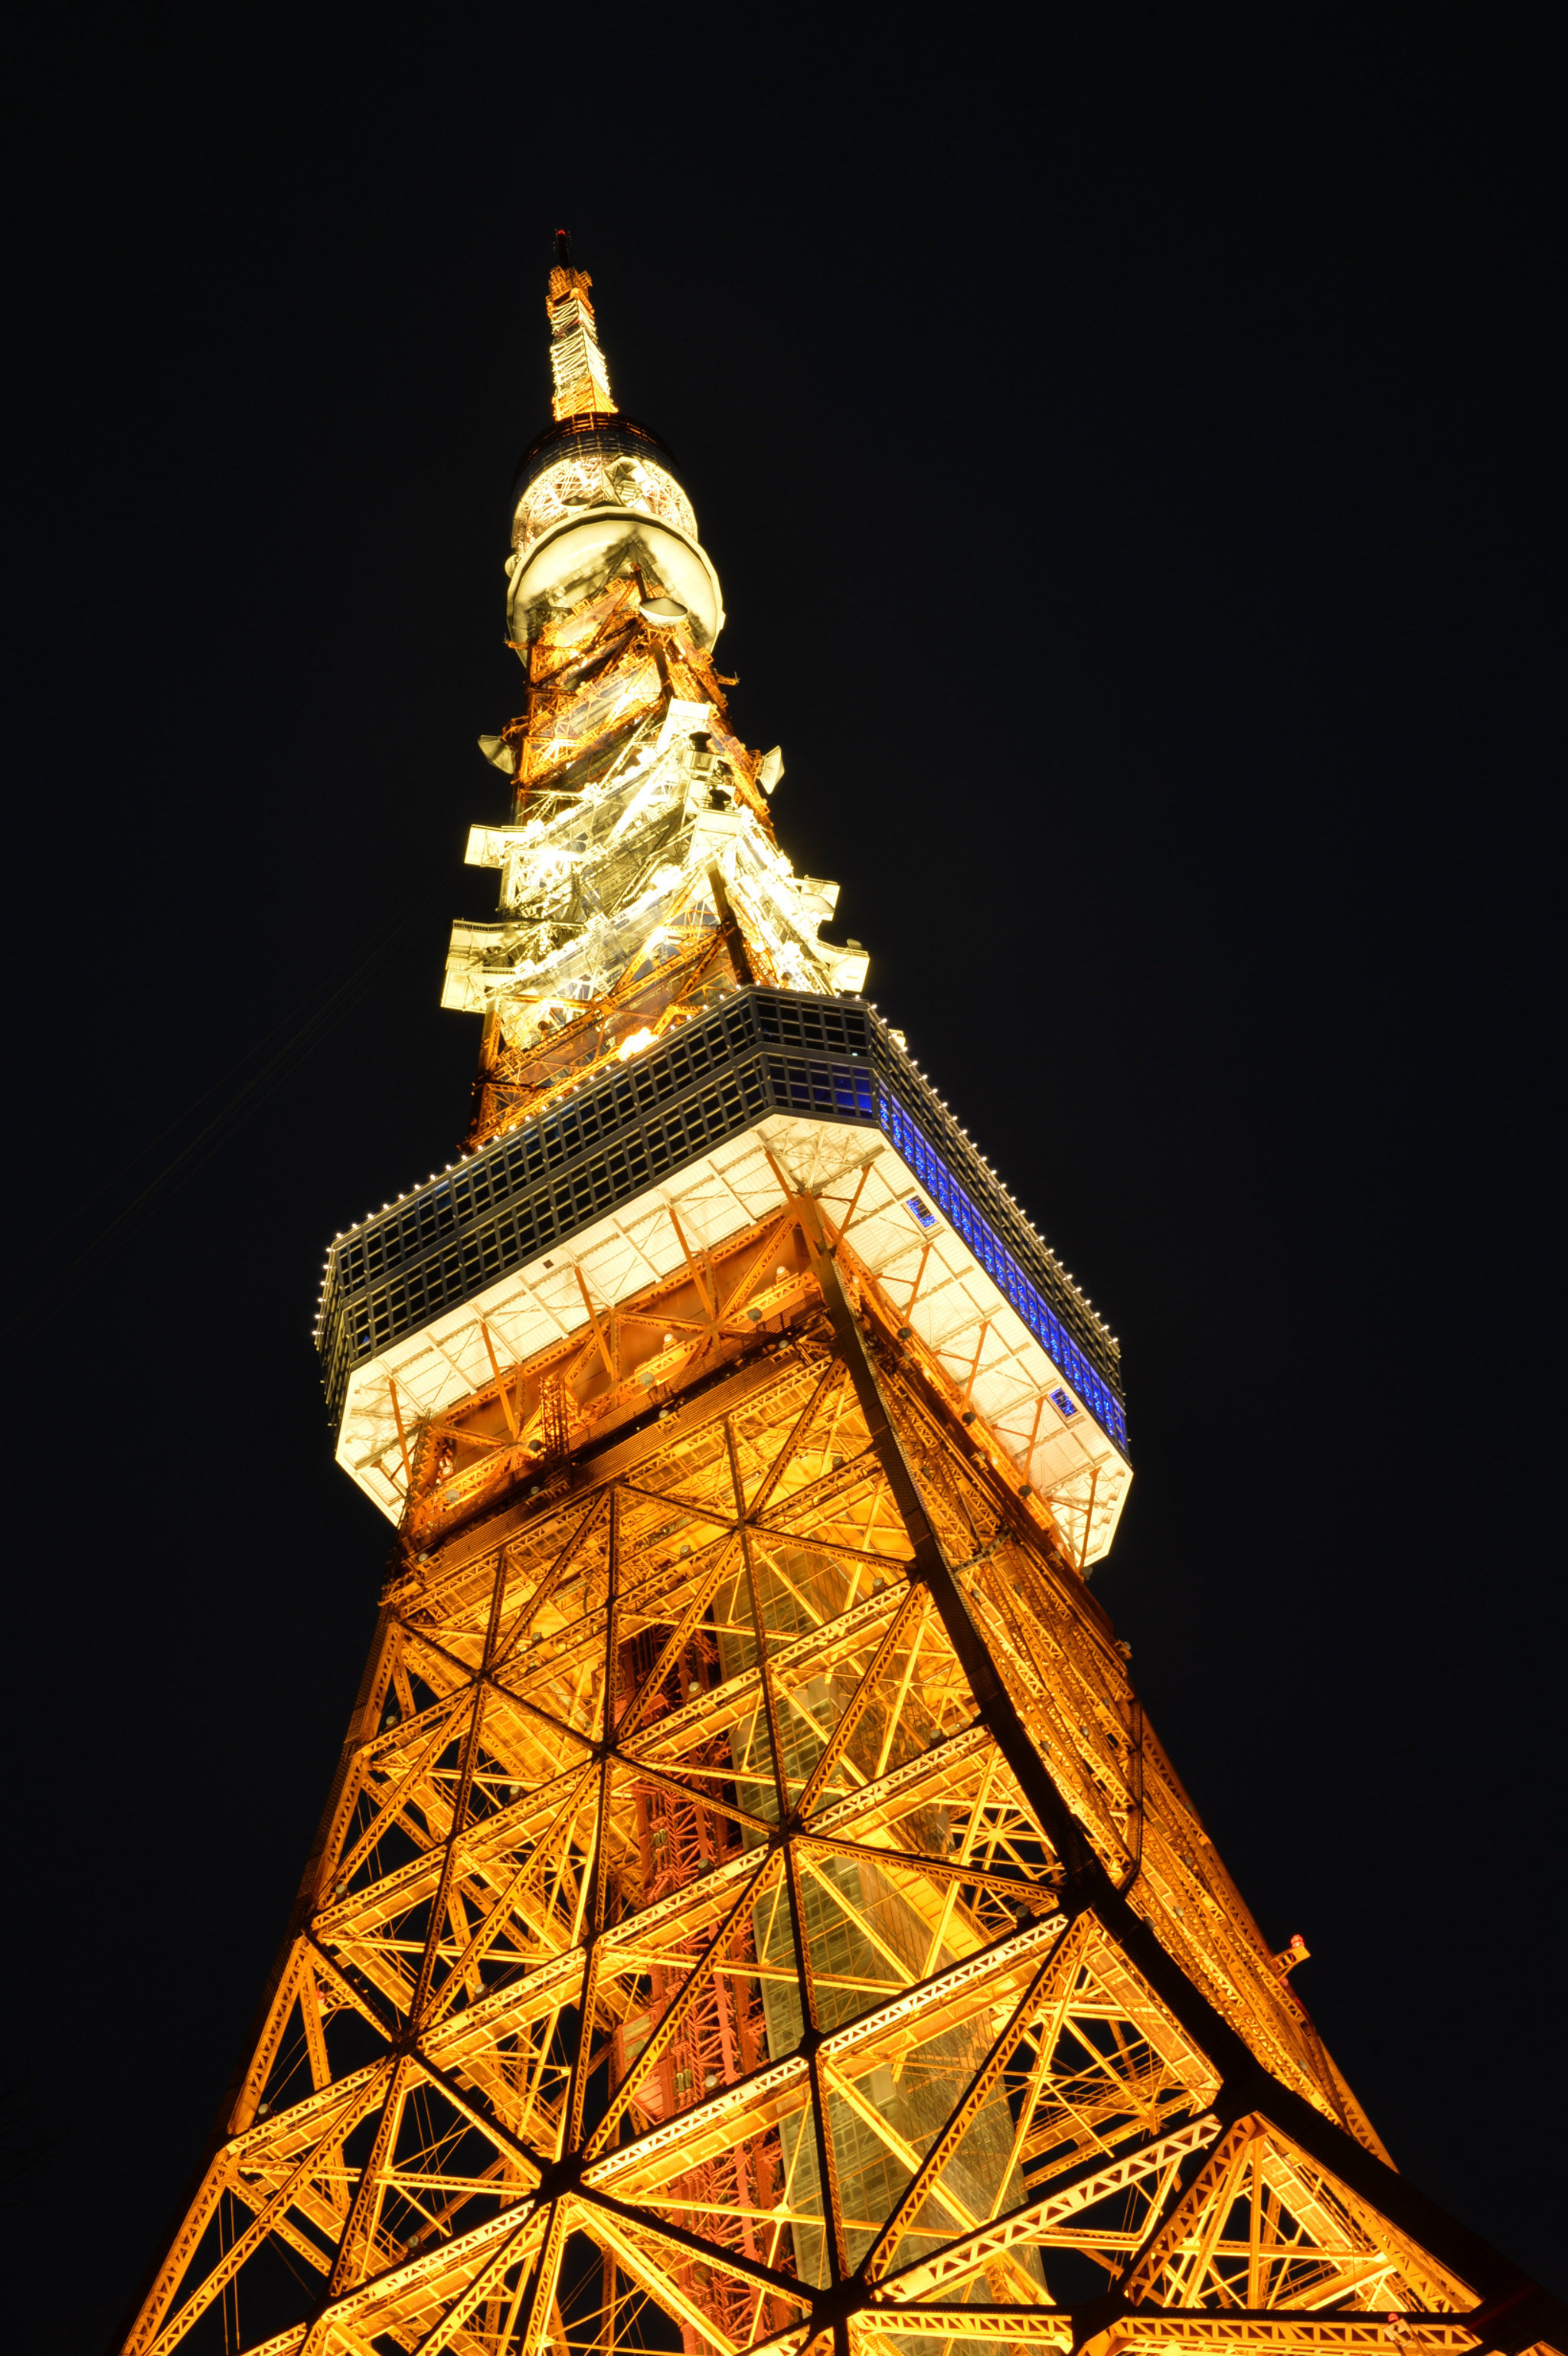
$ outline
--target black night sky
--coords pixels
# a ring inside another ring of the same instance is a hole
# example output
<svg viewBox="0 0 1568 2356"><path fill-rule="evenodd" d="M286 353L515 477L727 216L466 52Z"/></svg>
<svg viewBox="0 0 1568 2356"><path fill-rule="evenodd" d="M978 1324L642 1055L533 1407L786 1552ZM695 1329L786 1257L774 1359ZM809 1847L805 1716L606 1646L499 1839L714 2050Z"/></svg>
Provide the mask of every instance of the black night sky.
<svg viewBox="0 0 1568 2356"><path fill-rule="evenodd" d="M4 2337L18 2350L103 2346L193 2168L288 1911L352 1699L391 1533L332 1465L309 1333L325 1239L453 1156L465 1122L478 1025L436 1006L449 918L495 905L463 843L505 795L473 744L521 703L501 605L512 463L548 417L543 283L558 223L591 273L617 396L671 444L724 585L741 733L788 760L774 814L798 866L843 882L837 929L868 944L875 998L1122 1337L1137 1478L1115 1554L1097 1577L1151 1714L1269 1938L1311 1945L1296 1986L1403 2169L1556 2288L1563 2288L1562 1614L1551 1040L1562 901L1549 826L1562 652L1547 557L1555 437L1552 11L1297 5L1260 10L460 11L410 16L62 19L9 40L24 127L12 153L7 976L8 1896L3 2056L11 2150L51 2146L8 2196Z"/></svg>

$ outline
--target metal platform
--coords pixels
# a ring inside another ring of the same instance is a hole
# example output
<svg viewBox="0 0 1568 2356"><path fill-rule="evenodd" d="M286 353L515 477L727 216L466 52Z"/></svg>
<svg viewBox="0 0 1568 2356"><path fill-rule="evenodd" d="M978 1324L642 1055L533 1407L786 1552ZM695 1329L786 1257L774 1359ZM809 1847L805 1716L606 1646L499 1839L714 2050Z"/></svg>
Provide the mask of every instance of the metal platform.
<svg viewBox="0 0 1568 2356"><path fill-rule="evenodd" d="M329 1410L336 1428L353 1368L515 1268L519 1268L774 1109L859 1125L870 1119L894 1144L1120 1448L1127 1444L1117 1344L879 1016L864 1002L755 989L741 991L660 1045L599 1078L336 1238L328 1252L315 1331Z"/></svg>
<svg viewBox="0 0 1568 2356"><path fill-rule="evenodd" d="M758 1215L751 1169L777 1194L760 1140L791 1144L795 1173L812 1184L885 1140L904 1227L914 1241L941 1235L1018 1322L1125 1460L1127 1430L1115 1343L884 1023L864 1001L754 989L741 991L659 1044L595 1079L335 1240L328 1256L315 1334L340 1459L387 1510L392 1502L367 1474L380 1442L362 1423L366 1399L392 1372L406 1387L413 1341L441 1353L440 1333L465 1305L484 1301L487 1318L521 1276L543 1324L515 1335L519 1355L573 1327L584 1315L575 1281L550 1283L613 1228L625 1236L666 1199L709 1203L699 1224L709 1238ZM357 1434L344 1430L352 1394L359 1408Z"/></svg>

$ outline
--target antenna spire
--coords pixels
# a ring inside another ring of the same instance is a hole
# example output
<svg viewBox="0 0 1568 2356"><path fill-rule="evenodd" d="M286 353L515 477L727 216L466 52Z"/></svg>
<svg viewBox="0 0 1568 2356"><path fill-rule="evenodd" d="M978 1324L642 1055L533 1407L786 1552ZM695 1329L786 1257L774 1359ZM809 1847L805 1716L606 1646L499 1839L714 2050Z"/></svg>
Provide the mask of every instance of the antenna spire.
<svg viewBox="0 0 1568 2356"><path fill-rule="evenodd" d="M589 296L592 278L574 265L570 232L559 229L555 234L555 262L549 274L546 308L550 324L550 354L553 382L553 413L557 422L575 416L616 413L617 406L611 393L607 368L598 342L593 307Z"/></svg>

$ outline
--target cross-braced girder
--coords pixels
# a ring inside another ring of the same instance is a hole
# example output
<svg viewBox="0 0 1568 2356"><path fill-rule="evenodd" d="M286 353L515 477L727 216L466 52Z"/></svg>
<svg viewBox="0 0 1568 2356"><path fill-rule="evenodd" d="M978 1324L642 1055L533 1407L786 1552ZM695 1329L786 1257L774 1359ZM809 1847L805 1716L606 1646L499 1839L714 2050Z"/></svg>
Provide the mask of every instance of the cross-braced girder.
<svg viewBox="0 0 1568 2356"><path fill-rule="evenodd" d="M338 1791L258 2036L208 2169L126 2347L500 2351L862 2348L887 2356L1002 2341L1136 2349L1245 2345L1274 2352L1528 2345L1533 2308L1499 2340L1488 2317L1502 2283L1435 2248L1390 2201L1405 2199L1165 1766L1069 1551L1009 1492L865 1291L856 1310L819 1205L796 1197L744 1256L769 1281L771 1312L706 1374L675 1358L637 1422L421 1526L418 1502L440 1495L439 1451L529 1395L530 1369L500 1367L491 1391L420 1436L406 1563L389 1587ZM695 1258L688 1282L717 1332L726 1293ZM778 1290L784 1229L799 1261Z"/></svg>

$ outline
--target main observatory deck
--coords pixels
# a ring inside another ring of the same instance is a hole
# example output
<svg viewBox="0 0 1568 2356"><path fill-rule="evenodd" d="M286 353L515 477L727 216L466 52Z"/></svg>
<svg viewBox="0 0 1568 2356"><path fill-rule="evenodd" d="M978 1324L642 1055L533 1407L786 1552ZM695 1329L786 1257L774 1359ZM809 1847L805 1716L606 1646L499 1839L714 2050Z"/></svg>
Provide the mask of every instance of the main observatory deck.
<svg viewBox="0 0 1568 2356"><path fill-rule="evenodd" d="M779 1207L781 1174L817 1195L863 1265L905 1317L908 1329L962 1387L1019 1477L1042 1497L1077 1503L1085 1567L1108 1546L1126 1485L1126 1424L1115 1342L886 1025L864 1001L752 988L738 991L654 1047L601 1076L335 1240L328 1255L315 1333L340 1462L390 1518L401 1513L403 1449L414 1427L492 1380L497 1354L518 1363L590 1323L591 1307L680 1267L685 1243L707 1250Z"/></svg>

